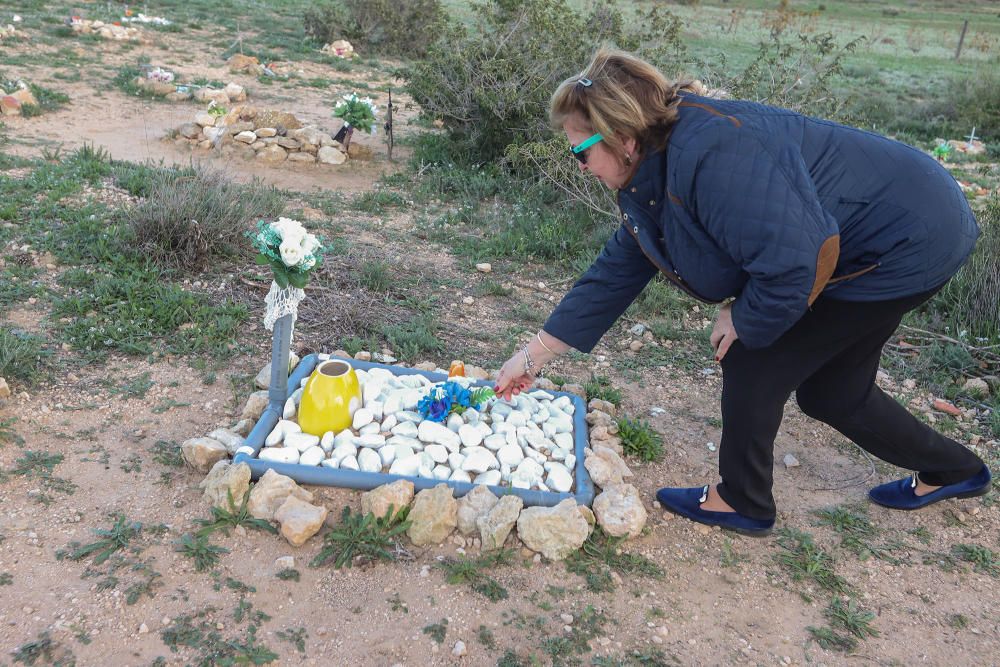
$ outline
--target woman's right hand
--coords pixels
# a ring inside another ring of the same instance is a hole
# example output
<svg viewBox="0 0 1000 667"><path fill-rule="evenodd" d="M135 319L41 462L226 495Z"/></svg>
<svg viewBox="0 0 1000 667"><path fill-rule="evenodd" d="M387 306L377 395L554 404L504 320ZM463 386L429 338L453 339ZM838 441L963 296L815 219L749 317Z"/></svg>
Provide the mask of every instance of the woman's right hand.
<svg viewBox="0 0 1000 667"><path fill-rule="evenodd" d="M499 372L494 390L497 395L507 400L528 388L534 383L535 377L525 370L525 362L523 353L519 350L503 365Z"/></svg>

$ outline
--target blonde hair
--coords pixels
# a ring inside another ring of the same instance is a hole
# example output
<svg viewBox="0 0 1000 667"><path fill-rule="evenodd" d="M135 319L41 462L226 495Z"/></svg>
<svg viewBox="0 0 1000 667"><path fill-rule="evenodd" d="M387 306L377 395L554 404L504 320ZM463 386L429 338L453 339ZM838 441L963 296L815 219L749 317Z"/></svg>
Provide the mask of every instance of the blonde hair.
<svg viewBox="0 0 1000 667"><path fill-rule="evenodd" d="M625 155L621 137L635 139L639 146L659 150L665 147L669 132L677 117L677 107L681 100L677 93L686 91L700 94L705 92L699 82L688 80L671 82L653 65L629 53L603 47L597 50L588 65L581 73L566 80L556 89L550 100L550 123L553 129L561 129L570 118L576 116L584 120L593 132L601 134L605 143L614 155Z"/></svg>

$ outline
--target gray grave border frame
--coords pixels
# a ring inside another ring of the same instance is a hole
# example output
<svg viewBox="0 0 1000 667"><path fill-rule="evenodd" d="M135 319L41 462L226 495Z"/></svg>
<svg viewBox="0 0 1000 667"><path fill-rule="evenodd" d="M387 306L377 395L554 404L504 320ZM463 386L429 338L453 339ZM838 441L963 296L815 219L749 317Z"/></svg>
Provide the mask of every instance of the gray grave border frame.
<svg viewBox="0 0 1000 667"><path fill-rule="evenodd" d="M250 467L253 480L259 479L268 469L291 478L299 483L369 490L401 479L411 481L417 491L445 484L452 488L456 496L461 497L479 485L473 483L382 473L373 473L344 469L265 461L256 458L266 438L281 417L290 387L298 388L302 380L311 374L319 360L318 354L310 354L303 358L289 376L287 372L292 324L291 315L279 318L274 327L268 406L248 436L244 447L250 449L252 453L243 448L235 455L233 463L245 463ZM526 506L553 506L566 499L574 499L579 504L590 507L595 495L595 488L584 465L584 450L588 444L588 430L586 420L586 405L581 397L566 392L550 391L554 396L568 396L574 404L574 452L576 459L574 474L576 493L564 493L516 488L505 486L487 486L496 496L515 495L521 498ZM446 374L344 358L358 369L384 368L396 375L423 375L435 383L448 379ZM478 381L476 386L491 386L489 381Z"/></svg>

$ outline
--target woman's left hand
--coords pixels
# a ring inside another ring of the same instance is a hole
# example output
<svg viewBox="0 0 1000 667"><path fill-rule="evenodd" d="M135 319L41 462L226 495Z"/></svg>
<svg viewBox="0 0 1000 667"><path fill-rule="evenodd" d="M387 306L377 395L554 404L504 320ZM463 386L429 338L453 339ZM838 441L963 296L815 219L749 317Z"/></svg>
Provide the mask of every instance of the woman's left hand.
<svg viewBox="0 0 1000 667"><path fill-rule="evenodd" d="M733 324L730 304L725 305L720 308L710 339L711 344L715 352L715 361L721 362L733 342L737 340L738 336Z"/></svg>

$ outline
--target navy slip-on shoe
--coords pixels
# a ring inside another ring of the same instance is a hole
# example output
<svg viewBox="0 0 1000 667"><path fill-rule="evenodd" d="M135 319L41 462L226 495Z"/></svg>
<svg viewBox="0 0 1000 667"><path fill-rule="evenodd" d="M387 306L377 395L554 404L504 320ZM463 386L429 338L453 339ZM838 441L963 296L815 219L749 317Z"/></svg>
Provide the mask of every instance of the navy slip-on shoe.
<svg viewBox="0 0 1000 667"><path fill-rule="evenodd" d="M989 491L991 483L991 473L985 464L980 472L970 478L957 483L946 485L930 493L920 496L914 494L917 483L917 472L909 477L875 487L869 491L869 498L875 503L894 509L911 510L918 509L949 498L967 498L985 495Z"/></svg>
<svg viewBox="0 0 1000 667"><path fill-rule="evenodd" d="M704 510L699 506L707 499L709 486L686 488L663 488L657 491L656 498L664 508L673 513L706 525L720 527L746 536L763 537L770 533L774 525L774 519L766 520L749 518L734 512L719 512Z"/></svg>

